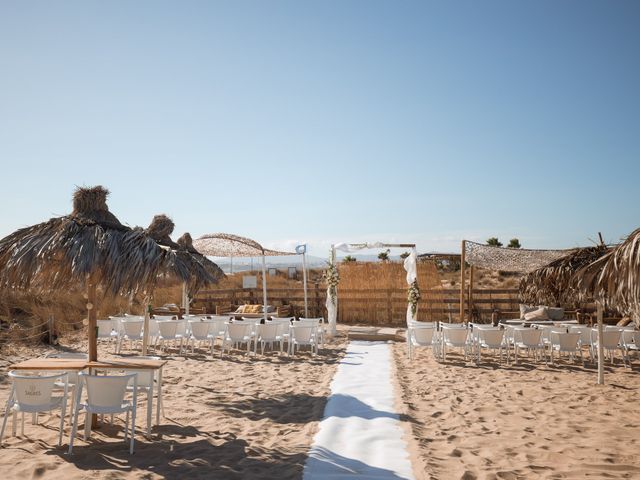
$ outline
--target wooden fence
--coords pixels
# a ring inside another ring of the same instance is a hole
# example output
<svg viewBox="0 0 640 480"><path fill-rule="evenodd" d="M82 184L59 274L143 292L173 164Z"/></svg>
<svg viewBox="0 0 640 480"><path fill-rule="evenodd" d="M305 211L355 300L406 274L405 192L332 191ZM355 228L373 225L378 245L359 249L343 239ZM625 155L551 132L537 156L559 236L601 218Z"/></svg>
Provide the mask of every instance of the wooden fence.
<svg viewBox="0 0 640 480"><path fill-rule="evenodd" d="M363 323L375 325L405 325L407 302L407 289L338 289L338 321L342 323ZM465 315L467 319L472 318L477 321L489 321L493 312L498 311L503 318L519 310L518 289L473 289L471 302L466 294ZM418 320L437 320L459 321L460 289L442 289L438 290L423 291L418 310ZM262 303L262 291L258 289L221 289L200 291L192 304L197 307L205 307L207 312L214 312L217 305L240 305L248 303L257 304ZM304 291L300 288L274 288L268 290L268 303L275 306L292 305L295 316L304 315ZM326 316L325 300L327 291L319 284L312 284L308 291L309 316ZM587 306L582 310L588 312L592 309Z"/></svg>

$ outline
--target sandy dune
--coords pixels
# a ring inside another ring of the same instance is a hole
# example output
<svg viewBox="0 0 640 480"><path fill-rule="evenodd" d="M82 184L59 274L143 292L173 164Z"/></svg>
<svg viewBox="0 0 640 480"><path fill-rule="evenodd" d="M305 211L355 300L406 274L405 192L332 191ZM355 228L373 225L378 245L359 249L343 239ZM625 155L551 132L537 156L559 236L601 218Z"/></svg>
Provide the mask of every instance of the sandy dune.
<svg viewBox="0 0 640 480"><path fill-rule="evenodd" d="M636 360L633 371L620 366L608 370L605 387L595 385L596 377L593 366L567 365L555 367L537 366L526 362L506 368L490 361L478 367L463 361L462 357L451 356L446 365L435 362L430 351L420 350L410 364L403 344L395 344L394 349L401 393L413 431L414 470L424 472L424 478L450 479L585 478L640 478L640 404L640 362Z"/></svg>
<svg viewBox="0 0 640 480"><path fill-rule="evenodd" d="M0 449L0 479L58 478L70 479L167 478L247 479L300 478L309 447L322 415L329 391L329 385L344 349L344 341L338 340L328 346L324 354L313 359L306 352L292 359L274 356L250 360L240 354L212 359L209 355L183 356L174 355L165 372L165 395L166 417L161 426L154 428L152 442L138 434L135 453L131 457L122 439L122 424L104 426L94 433L88 446L82 439L75 445L73 457L67 456L68 426L62 449L57 448L57 419L48 415L41 416L44 425L34 426L27 420L25 428L26 438L7 436L4 448ZM43 348L23 350L17 355L0 357L0 367L4 374L8 365L21 359L45 354ZM8 379L3 374L0 386L0 404L4 407L9 391ZM139 410L138 429L145 425L144 414L146 407L144 402ZM101 359L110 355L102 348Z"/></svg>

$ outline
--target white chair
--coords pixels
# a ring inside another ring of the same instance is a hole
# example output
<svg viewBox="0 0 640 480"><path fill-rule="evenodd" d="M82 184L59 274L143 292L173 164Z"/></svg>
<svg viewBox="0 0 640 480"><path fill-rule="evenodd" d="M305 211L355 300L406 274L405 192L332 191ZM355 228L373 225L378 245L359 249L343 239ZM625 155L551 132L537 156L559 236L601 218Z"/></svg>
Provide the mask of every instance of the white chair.
<svg viewBox="0 0 640 480"><path fill-rule="evenodd" d="M518 364L518 356L519 350L526 350L528 353L533 352L534 361L537 361L540 350L544 354L545 347L541 340L542 330L537 328L516 327L514 331L515 363Z"/></svg>
<svg viewBox="0 0 640 480"><path fill-rule="evenodd" d="M513 347L515 342L515 330L516 326L510 325L506 325L505 323L504 328L504 341L508 352L510 352L511 347Z"/></svg>
<svg viewBox="0 0 640 480"><path fill-rule="evenodd" d="M457 348L462 350L466 361L467 358L468 350L469 349L468 338L468 330L463 326L442 325L442 360L446 361L447 348Z"/></svg>
<svg viewBox="0 0 640 480"><path fill-rule="evenodd" d="M192 354L195 350L195 343L198 342L201 346L204 342L209 344L209 348L213 353L213 343L214 337L210 333L211 327L214 323L210 321L188 320L191 334L187 343L187 349L191 343Z"/></svg>
<svg viewBox="0 0 640 480"><path fill-rule="evenodd" d="M182 352L182 344L188 340L190 336L189 324L188 324L187 320L183 319L179 319L174 321L178 324L176 334L181 343L180 346L180 352Z"/></svg>
<svg viewBox="0 0 640 480"><path fill-rule="evenodd" d="M214 351L215 341L219 338L222 344L224 340L226 329L226 324L229 323L232 317L228 316L220 316L216 315L211 317L210 322L211 324L209 334L212 338L211 352L213 356Z"/></svg>
<svg viewBox="0 0 640 480"><path fill-rule="evenodd" d="M294 356L296 347L299 349L303 346L309 346L313 357L317 352L317 327L312 325L292 325L290 329L289 354Z"/></svg>
<svg viewBox="0 0 640 480"><path fill-rule="evenodd" d="M221 348L221 352L220 356L224 355L225 348L228 344L230 351L232 346L235 348L239 345L246 344L247 348L247 356L250 352L250 347L252 339L251 334L253 325L248 322L233 322L226 324L226 329Z"/></svg>
<svg viewBox="0 0 640 480"><path fill-rule="evenodd" d="M569 326L569 333L579 333L580 335L579 345L581 349L586 346L588 347L589 355L590 360L593 361L594 356L593 354L591 336L591 328L586 326Z"/></svg>
<svg viewBox="0 0 640 480"><path fill-rule="evenodd" d="M120 322L122 327L122 333L118 340L117 353L119 354L121 351L123 341L129 341L129 345L130 349L133 349L133 342L142 342L143 339L142 332L144 321L139 319L131 320L126 319Z"/></svg>
<svg viewBox="0 0 640 480"><path fill-rule="evenodd" d="M99 376L80 373L80 381L76 397L76 404L73 423L69 445L69 454L72 454L73 443L77 430L79 413L84 410L86 414L84 435L85 441L90 438L91 426L91 414L119 414L126 413L126 419L124 437L125 443L130 430L130 454L133 454L134 444L137 397L137 374L114 376ZM132 401L124 400L128 385L132 381ZM87 388L87 399L86 403L81 403L82 391L85 383ZM131 425L129 429L129 419L131 413Z"/></svg>
<svg viewBox="0 0 640 480"><path fill-rule="evenodd" d="M612 366L615 362L615 352L616 350L620 351L624 364L626 365L625 353L621 343L621 331L618 329L613 329L611 330L604 330L602 335L602 345L604 350L605 360L608 353L612 364ZM598 328L592 329L591 338L594 352L594 356L597 356L599 342L598 335Z"/></svg>
<svg viewBox="0 0 640 480"><path fill-rule="evenodd" d="M256 337L254 345L254 353L257 353L257 346L259 342L261 346L261 354L264 355L264 347L268 344L273 351L274 343L278 342L280 345L280 350L282 353L282 336L279 335L280 328L278 323L269 322L264 324L257 324Z"/></svg>
<svg viewBox="0 0 640 480"><path fill-rule="evenodd" d="M490 350L498 350L500 354L500 360L504 359L503 358L505 346L504 337L504 330L493 327L487 328L478 328L477 358L478 364L481 359L481 350L484 348ZM509 360L509 350L507 350L507 363Z"/></svg>
<svg viewBox="0 0 640 480"><path fill-rule="evenodd" d="M70 396L71 401L69 414L72 415L74 406L75 396L73 393L79 381L77 371L59 371L55 372L51 371L41 372L41 375L48 375L59 374L57 375L67 374L67 385L66 387ZM77 359L88 360L88 354L77 352L51 352L45 355L46 358ZM65 389L65 382L57 381L54 389L58 391Z"/></svg>
<svg viewBox="0 0 640 480"><path fill-rule="evenodd" d="M158 335L159 335L158 318L150 318L148 321L148 341L150 346L154 346L156 342Z"/></svg>
<svg viewBox="0 0 640 480"><path fill-rule="evenodd" d="M159 333L157 337L156 347L160 345L160 351L164 352L166 342L173 342L174 346L179 349L179 353L182 353L182 336L178 335L179 322L174 320L164 320L162 321L158 321L158 325Z"/></svg>
<svg viewBox="0 0 640 480"><path fill-rule="evenodd" d="M153 405L154 384L158 381L157 375L159 374L159 370L147 369L133 370L127 369L127 374L137 374L137 386L136 384L137 393L146 393L147 397L147 414L146 423L147 429L146 436L150 439L151 432ZM127 358L130 360L160 360L161 358L157 356L132 356ZM132 377L127 384L127 392L134 393L134 380ZM157 400L162 408L162 398L160 396Z"/></svg>
<svg viewBox="0 0 640 480"><path fill-rule="evenodd" d="M105 320L97 320L97 329L98 327L97 336L97 341L106 341L110 343L117 339L117 333L114 327L114 322L110 318ZM115 343L117 344L117 340Z"/></svg>
<svg viewBox="0 0 640 480"><path fill-rule="evenodd" d="M581 361L583 361L582 350L580 344L581 333L579 332L566 333L566 331L560 331L552 330L550 333L551 346L550 353L550 359L552 364L554 364L554 357L553 355L554 351L558 352L559 359L563 353L568 354L572 360L574 360L577 352L580 356Z"/></svg>
<svg viewBox="0 0 640 480"><path fill-rule="evenodd" d="M41 412L49 412L57 408L61 408L58 445L61 446L64 426L64 419L66 415L66 402L68 391L68 377L66 373L45 376L31 375L22 375L10 370L8 375L12 382L12 388L6 405L2 428L0 432L0 446L3 439L7 421L10 414L13 413L12 434L16 437L17 413L21 412L21 435L24 436L24 413L30 413L36 415ZM63 396L59 397L52 395L57 382L64 382Z"/></svg>
<svg viewBox="0 0 640 480"><path fill-rule="evenodd" d="M437 332L435 326L422 326L424 325L416 326L415 325L407 329L407 342L409 358L413 360L413 350L418 347L431 348L435 356L438 346L436 332Z"/></svg>
<svg viewBox="0 0 640 480"><path fill-rule="evenodd" d="M300 325L308 324L312 324L316 326L319 343L319 348L324 349L324 339L326 327L325 326L325 321L324 317L308 318L300 317L298 321L303 323Z"/></svg>
<svg viewBox="0 0 640 480"><path fill-rule="evenodd" d="M621 338L621 343L624 350L626 354L627 358L628 365L631 366L631 361L630 352L635 352L637 356L640 351L640 331L627 329L622 331Z"/></svg>
<svg viewBox="0 0 640 480"><path fill-rule="evenodd" d="M289 331L291 326L291 322L295 320L295 317L271 317L271 322L280 325L278 335L282 336L282 344L287 343L287 353L289 349L289 340L290 336Z"/></svg>

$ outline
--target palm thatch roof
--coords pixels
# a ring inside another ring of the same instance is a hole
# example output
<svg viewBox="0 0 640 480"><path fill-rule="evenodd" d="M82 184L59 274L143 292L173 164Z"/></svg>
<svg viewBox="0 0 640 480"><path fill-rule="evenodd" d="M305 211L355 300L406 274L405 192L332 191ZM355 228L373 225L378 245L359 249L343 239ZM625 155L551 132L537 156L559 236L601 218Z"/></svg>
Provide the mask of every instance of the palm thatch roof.
<svg viewBox="0 0 640 480"><path fill-rule="evenodd" d="M178 255L183 257L188 256L194 268L203 269L212 279L207 283L216 283L221 279L225 277L225 275L221 268L215 263L199 252L193 245L193 241L191 236L187 231L176 241L179 246ZM201 286L203 282L192 282L191 293L195 293Z"/></svg>
<svg viewBox="0 0 640 480"><path fill-rule="evenodd" d="M109 210L106 202L109 192L101 186L90 188L77 188L73 196L73 210L70 215L53 218L45 222L21 229L0 240L0 287L46 290L57 290L85 284L88 279L112 293L132 293L153 287L160 273L171 272L187 282L194 274L185 263L172 254L170 249L163 248L149 235L139 228L132 229L123 225Z"/></svg>
<svg viewBox="0 0 640 480"><path fill-rule="evenodd" d="M640 320L640 228L634 231L621 243L597 260L585 267L582 272L581 287L585 290L592 292L594 297L604 301L610 306L623 313L633 315L638 323Z"/></svg>
<svg viewBox="0 0 640 480"><path fill-rule="evenodd" d="M575 249L568 254L530 273L521 280L519 293L522 300L527 303L552 305L569 304L576 304L585 300L591 294L580 282L582 269L606 255L609 250L605 245Z"/></svg>
<svg viewBox="0 0 640 480"><path fill-rule="evenodd" d="M188 279L189 288L192 293L197 292L203 285L215 283L225 276L221 268L196 250L193 245L191 234L185 233L176 243L169 237L173 232L175 225L171 218L163 214L154 216L150 225L145 231L150 236L160 245L168 250L169 261L174 269L181 270L181 276Z"/></svg>

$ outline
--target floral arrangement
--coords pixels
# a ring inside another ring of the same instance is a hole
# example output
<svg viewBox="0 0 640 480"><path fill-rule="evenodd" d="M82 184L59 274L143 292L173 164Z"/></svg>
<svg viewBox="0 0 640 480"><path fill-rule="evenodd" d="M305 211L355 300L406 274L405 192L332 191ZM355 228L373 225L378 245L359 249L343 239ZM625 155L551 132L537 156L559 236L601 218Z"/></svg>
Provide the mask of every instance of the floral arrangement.
<svg viewBox="0 0 640 480"><path fill-rule="evenodd" d="M407 300L411 307L411 314L415 317L417 310L417 306L419 301L421 297L420 290L418 286L417 280L414 280L409 287L408 292Z"/></svg>
<svg viewBox="0 0 640 480"><path fill-rule="evenodd" d="M333 304L336 304L337 287L339 283L339 274L336 265L329 263L327 270L323 274L323 279L327 282L329 294Z"/></svg>

